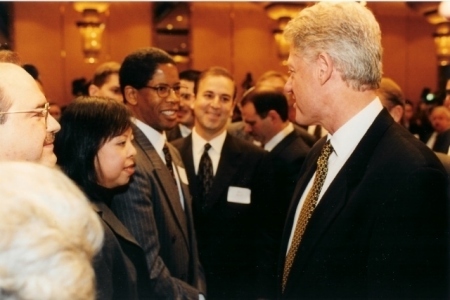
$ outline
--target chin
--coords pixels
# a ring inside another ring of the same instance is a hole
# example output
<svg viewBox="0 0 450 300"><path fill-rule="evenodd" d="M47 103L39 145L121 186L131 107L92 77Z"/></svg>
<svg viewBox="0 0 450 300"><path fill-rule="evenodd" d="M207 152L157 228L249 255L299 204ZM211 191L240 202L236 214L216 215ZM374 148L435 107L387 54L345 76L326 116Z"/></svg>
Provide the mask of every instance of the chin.
<svg viewBox="0 0 450 300"><path fill-rule="evenodd" d="M43 165L50 167L54 167L56 165L57 159L56 155L53 152L50 156L50 154L46 155L43 155L38 162Z"/></svg>

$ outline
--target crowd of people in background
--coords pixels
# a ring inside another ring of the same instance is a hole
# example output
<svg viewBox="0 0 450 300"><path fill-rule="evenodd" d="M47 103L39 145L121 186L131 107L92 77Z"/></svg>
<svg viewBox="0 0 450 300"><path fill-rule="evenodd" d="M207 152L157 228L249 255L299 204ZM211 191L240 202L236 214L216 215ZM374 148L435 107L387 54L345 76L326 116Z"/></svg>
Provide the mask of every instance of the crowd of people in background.
<svg viewBox="0 0 450 300"><path fill-rule="evenodd" d="M75 299L288 299L449 298L449 259L450 79L446 98L438 104L414 103L406 99L400 86L391 78L382 77L381 31L373 14L358 2L322 2L306 8L287 24L284 35L291 46L286 75L269 69L254 82L248 75L242 96L230 70L215 65L203 70L179 70L172 56L157 47L147 47L130 52L121 63L111 61L100 65L89 82L78 82L75 99L64 108L45 98L45 87L34 64L22 64L18 53L0 50L0 195L4 202L0 227L0 299Z"/></svg>

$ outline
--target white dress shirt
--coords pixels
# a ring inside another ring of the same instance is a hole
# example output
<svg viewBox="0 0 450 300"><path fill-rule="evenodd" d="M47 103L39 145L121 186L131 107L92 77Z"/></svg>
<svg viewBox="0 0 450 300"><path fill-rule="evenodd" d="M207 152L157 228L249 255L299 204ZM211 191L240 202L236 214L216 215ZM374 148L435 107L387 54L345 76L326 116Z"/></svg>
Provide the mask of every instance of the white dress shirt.
<svg viewBox="0 0 450 300"><path fill-rule="evenodd" d="M165 132L160 133L150 126L137 119L134 119L135 124L144 134L153 146L161 159L166 164L165 156L163 150L164 145L167 141ZM181 187L180 180L178 172L179 172L178 167L172 162L173 169L174 171L174 175L177 185L180 198L181 205L184 210L184 198L183 193Z"/></svg>
<svg viewBox="0 0 450 300"><path fill-rule="evenodd" d="M201 157L204 151L204 147L206 143L210 143L211 147L208 151L208 154L212 162L213 168L213 174L216 174L220 158L222 148L226 137L227 131L225 130L219 135L211 140L207 141L200 136L196 131L195 126L192 132L193 155L193 158L196 175L197 174Z"/></svg>
<svg viewBox="0 0 450 300"><path fill-rule="evenodd" d="M290 121L289 124L274 136L273 136L271 140L270 140L264 145L264 149L269 152L273 150L284 138L292 132L294 131L294 127L292 123Z"/></svg>
<svg viewBox="0 0 450 300"><path fill-rule="evenodd" d="M330 156L328 162L328 172L319 196L317 203L318 204L324 194L336 176L350 156L378 115L383 108L378 96L362 110L343 125L332 135L328 134L328 138L334 150ZM314 174L307 185L298 205L296 211L287 250L290 248L298 218L302 207L305 201L307 195L313 184L315 173Z"/></svg>
<svg viewBox="0 0 450 300"><path fill-rule="evenodd" d="M187 135L191 134L192 130L186 126L182 124L178 124L180 131L181 134L183 138L189 136Z"/></svg>

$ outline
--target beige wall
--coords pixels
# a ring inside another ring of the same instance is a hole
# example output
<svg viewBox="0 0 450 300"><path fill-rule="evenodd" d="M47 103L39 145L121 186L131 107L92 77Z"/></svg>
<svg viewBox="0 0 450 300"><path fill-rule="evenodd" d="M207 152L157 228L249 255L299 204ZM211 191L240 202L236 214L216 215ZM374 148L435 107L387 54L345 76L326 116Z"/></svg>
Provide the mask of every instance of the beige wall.
<svg viewBox="0 0 450 300"><path fill-rule="evenodd" d="M265 71L271 69L286 71L278 59L272 32L275 23L267 17L261 3L255 2L192 2L191 7L191 40L192 46L191 67L201 70L215 64L228 68L234 75L239 87L248 72L252 72L254 80ZM69 2L14 2L14 40L15 50L20 54L23 63L32 63L38 67L49 100L65 104L71 102L71 80L82 77L89 78L98 64L91 65L84 63L81 48L81 39L74 23L81 18ZM421 17L406 9L401 13L394 13L388 9L380 9L375 6L374 11L383 32L384 60L384 74L392 78L400 84L409 99L417 102L423 87L437 88L437 65L432 35L434 29ZM150 46L152 41L151 2L111 2L107 17L103 43L103 49L99 63L109 60L115 60L121 62L128 53L140 47Z"/></svg>

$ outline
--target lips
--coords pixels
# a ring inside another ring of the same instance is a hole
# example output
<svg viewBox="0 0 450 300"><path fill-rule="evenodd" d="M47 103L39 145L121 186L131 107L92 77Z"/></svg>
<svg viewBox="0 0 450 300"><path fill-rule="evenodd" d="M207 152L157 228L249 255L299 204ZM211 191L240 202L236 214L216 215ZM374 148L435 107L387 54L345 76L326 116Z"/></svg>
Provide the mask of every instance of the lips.
<svg viewBox="0 0 450 300"><path fill-rule="evenodd" d="M124 171L130 175L130 176L134 174L135 170L135 164L131 164L133 165L130 165L124 168Z"/></svg>

